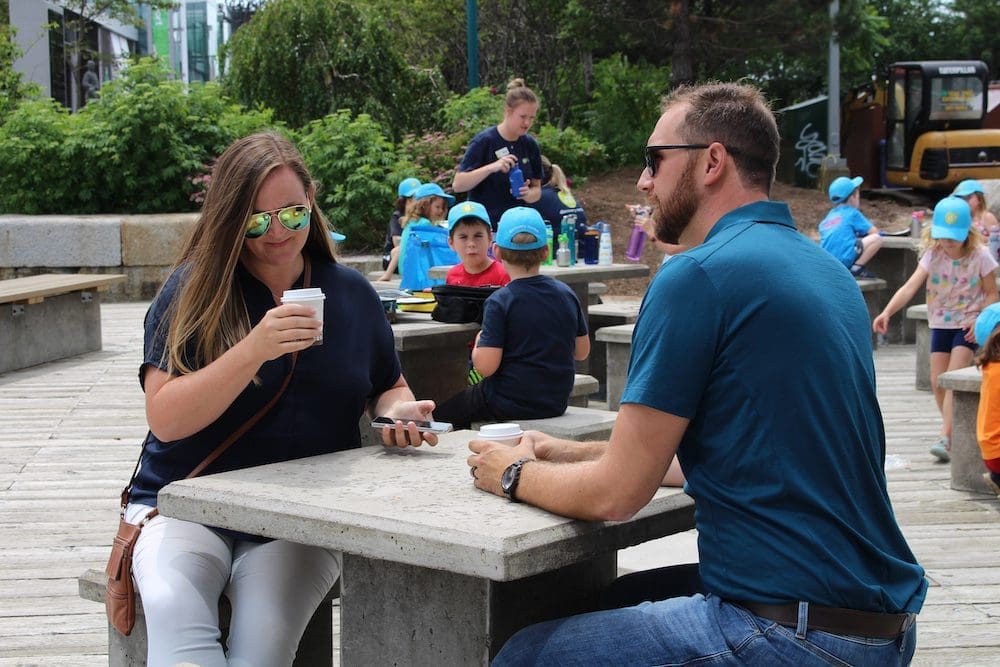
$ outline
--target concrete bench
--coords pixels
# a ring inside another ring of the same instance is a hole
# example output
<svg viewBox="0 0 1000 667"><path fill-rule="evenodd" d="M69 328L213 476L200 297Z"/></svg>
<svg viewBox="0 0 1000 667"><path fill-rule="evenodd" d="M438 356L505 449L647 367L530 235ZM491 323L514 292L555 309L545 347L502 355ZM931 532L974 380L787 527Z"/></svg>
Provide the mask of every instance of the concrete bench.
<svg viewBox="0 0 1000 667"><path fill-rule="evenodd" d="M602 304L602 296L608 292L608 286L602 282L590 282L588 288L588 297L589 305L592 306L598 304Z"/></svg>
<svg viewBox="0 0 1000 667"><path fill-rule="evenodd" d="M586 408L590 397L598 392L599 386L598 380L591 375L583 374L575 374L574 385L569 396L569 405L573 406Z"/></svg>
<svg viewBox="0 0 1000 667"><path fill-rule="evenodd" d="M0 359L0 373L27 367L54 360L101 349L100 294L110 285L124 281L126 277L120 274L42 274L0 281Z"/></svg>
<svg viewBox="0 0 1000 667"><path fill-rule="evenodd" d="M596 331L595 340L603 344L605 349L606 367L606 397L608 410L617 411L620 405L621 396L624 388L630 356L634 323L604 327Z"/></svg>
<svg viewBox="0 0 1000 667"><path fill-rule="evenodd" d="M918 258L918 239L908 236L883 236L883 246L866 265L869 269L886 282L887 295L891 296L907 281L916 269ZM890 320L886 340L891 343L913 343L915 334L912 321L905 318L903 313L896 313ZM916 303L922 303L925 297L924 290L919 290L915 298Z"/></svg>
<svg viewBox="0 0 1000 667"><path fill-rule="evenodd" d="M906 309L906 319L912 321L915 334L916 353L915 372L915 388L919 390L931 391L929 360L930 350L930 330L926 303L912 306Z"/></svg>
<svg viewBox="0 0 1000 667"><path fill-rule="evenodd" d="M608 439L617 417L617 413L599 409L570 406L562 416L539 419L521 419L515 420L523 430L539 430L558 438L576 441L603 440ZM472 424L472 429L477 430L482 424L477 422Z"/></svg>
<svg viewBox="0 0 1000 667"><path fill-rule="evenodd" d="M322 602L310 621L300 642L294 663L295 667L329 666L333 664L333 601L339 597L339 582L333 588L327 598ZM122 635L108 623L108 667L142 667L146 665L148 641L141 600L137 592L135 625L128 636ZM103 571L90 569L84 572L78 579L79 596L84 599L104 603L107 578ZM228 599L223 596L219 602L223 643L227 635L231 611Z"/></svg>
<svg viewBox="0 0 1000 667"><path fill-rule="evenodd" d="M951 488L957 490L993 494L983 478L983 474L988 471L983 463L976 432L976 426L982 376L981 372L977 367L972 366L943 373L938 378L939 387L953 391L953 421L951 441Z"/></svg>
<svg viewBox="0 0 1000 667"><path fill-rule="evenodd" d="M588 314L588 325L591 344L591 351L589 359L589 373L597 379L600 385L597 398L602 399L606 398L607 371L606 348L604 342L596 339L596 332L605 327L627 324L633 324L637 318L641 302L637 300L631 301L615 301L590 306Z"/></svg>

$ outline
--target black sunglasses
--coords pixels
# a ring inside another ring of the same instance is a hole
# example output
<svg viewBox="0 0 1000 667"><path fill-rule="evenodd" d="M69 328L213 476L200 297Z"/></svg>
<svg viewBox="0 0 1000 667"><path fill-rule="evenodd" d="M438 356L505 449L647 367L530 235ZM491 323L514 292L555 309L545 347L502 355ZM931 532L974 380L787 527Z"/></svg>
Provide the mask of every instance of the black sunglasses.
<svg viewBox="0 0 1000 667"><path fill-rule="evenodd" d="M658 160L655 159L656 153L665 150L695 150L708 148L711 144L670 144L668 145L650 145L645 147L644 152L645 166L648 170L651 177L655 177ZM727 147L723 145L730 154L737 155L740 151Z"/></svg>

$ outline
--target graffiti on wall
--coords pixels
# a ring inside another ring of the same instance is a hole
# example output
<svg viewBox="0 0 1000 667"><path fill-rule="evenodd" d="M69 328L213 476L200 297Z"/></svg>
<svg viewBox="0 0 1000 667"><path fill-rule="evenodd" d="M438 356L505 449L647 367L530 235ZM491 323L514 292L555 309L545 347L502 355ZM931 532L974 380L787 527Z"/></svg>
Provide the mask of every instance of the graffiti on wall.
<svg viewBox="0 0 1000 667"><path fill-rule="evenodd" d="M796 169L811 179L817 178L819 167L827 152L826 142L820 140L818 131L812 129L812 123L807 123L802 129L794 148L798 157L795 163Z"/></svg>

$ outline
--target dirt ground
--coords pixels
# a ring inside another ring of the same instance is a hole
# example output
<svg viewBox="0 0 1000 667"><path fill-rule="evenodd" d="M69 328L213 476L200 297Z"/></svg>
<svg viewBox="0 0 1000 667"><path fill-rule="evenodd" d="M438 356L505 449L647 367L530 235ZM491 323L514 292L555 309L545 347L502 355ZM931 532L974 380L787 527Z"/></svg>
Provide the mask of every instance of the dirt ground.
<svg viewBox="0 0 1000 667"><path fill-rule="evenodd" d="M625 167L605 174L590 176L584 185L574 189L574 195L581 200L590 224L603 220L611 223L615 262L626 262L624 255L631 229L631 216L625 205L644 203L644 197L635 186L641 167ZM816 228L831 206L825 192L775 183L771 195L771 199L788 203L799 230L814 239L818 239ZM865 216L881 229L890 232L908 228L913 206L890 198L862 198L861 209ZM645 293L649 279L626 280L608 281L608 295L637 297ZM641 261L652 268L658 265L661 255L653 248L647 245Z"/></svg>

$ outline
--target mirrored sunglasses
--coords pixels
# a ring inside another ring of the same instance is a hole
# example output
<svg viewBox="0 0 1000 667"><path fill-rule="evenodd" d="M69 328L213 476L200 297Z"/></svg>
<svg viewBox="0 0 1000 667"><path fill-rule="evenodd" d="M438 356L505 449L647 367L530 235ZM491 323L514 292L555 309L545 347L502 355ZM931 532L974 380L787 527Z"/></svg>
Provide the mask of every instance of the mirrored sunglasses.
<svg viewBox="0 0 1000 667"><path fill-rule="evenodd" d="M294 205L274 210L254 213L249 216L246 224L245 237L252 239L261 237L268 231L273 216L277 216L279 223L291 231L298 231L308 226L310 219L311 209L304 205Z"/></svg>

